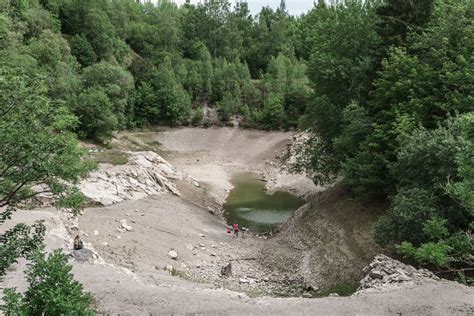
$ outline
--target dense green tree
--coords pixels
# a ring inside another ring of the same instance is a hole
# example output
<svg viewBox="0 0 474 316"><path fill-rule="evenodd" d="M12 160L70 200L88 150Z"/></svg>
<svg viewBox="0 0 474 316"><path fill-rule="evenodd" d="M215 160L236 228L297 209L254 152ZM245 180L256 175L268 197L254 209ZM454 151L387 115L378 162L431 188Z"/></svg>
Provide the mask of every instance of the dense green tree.
<svg viewBox="0 0 474 316"><path fill-rule="evenodd" d="M87 67L91 65L97 61L97 57L92 46L89 42L85 36L76 34L70 41L71 52L73 56L75 56L77 60L83 67Z"/></svg>
<svg viewBox="0 0 474 316"><path fill-rule="evenodd" d="M456 266L473 264L473 259L471 226L474 220L474 207L461 195L452 194L452 185L461 184L461 193L463 185L472 183L472 171L464 161L458 157L472 156L473 139L471 134L474 127L474 122L472 114L468 114L449 122L447 127L440 127L434 130L419 129L403 140L400 147L397 151L397 162L393 164L391 170L399 189L388 214L381 218L376 227L376 238L379 243L384 244L392 242L401 244L398 249L400 253L422 263L429 263L444 267L449 265Z"/></svg>
<svg viewBox="0 0 474 316"><path fill-rule="evenodd" d="M85 151L79 148L75 135L71 131L78 121L62 103L51 100L48 94L48 88L41 76L25 73L25 69L8 67L1 63L0 70L0 140L1 151L0 158L0 225L5 223L20 204L30 200L41 193L52 193L57 207L68 208L77 213L86 200L76 187L77 182L93 168L92 164L85 159ZM45 230L44 225L39 222L31 226L20 224L0 234L0 279L4 276L8 268L21 257L31 259L35 253L43 248L42 241ZM56 297L44 297L44 305L34 300L25 301L22 308L18 308L19 295L8 289L1 310L8 314L27 313L26 310L35 309L36 313L47 312L45 305L55 306ZM33 288L36 282L49 278L53 279L58 275L53 271L46 269L41 274L27 279ZM47 288L51 291L65 293L71 289L67 283L59 282L67 286L58 289L57 282ZM68 279L59 278L60 281L68 281L75 289L75 294L82 294L78 283L73 283L70 274ZM81 310L88 310L90 303L90 297L81 304ZM67 268L65 255L56 268ZM33 290L30 294L46 293ZM70 303L69 308L77 306Z"/></svg>
<svg viewBox="0 0 474 316"><path fill-rule="evenodd" d="M384 47L397 46L395 47L402 46L405 42L407 35L410 30L418 31L418 28L422 27L430 18L433 10L435 0L421 0L417 1L405 0L387 0L377 8L377 15L379 16L379 20L377 24L377 33L380 35L384 42Z"/></svg>
<svg viewBox="0 0 474 316"><path fill-rule="evenodd" d="M2 67L0 71L1 75L0 85L2 93L0 100L1 104L0 113L0 144L3 149L0 155L0 207L7 206L14 206L16 202L38 194L30 188L37 185L46 185L45 190L50 191L66 202L69 196L77 193L73 185L82 176L86 174L90 166L80 158L85 154L79 148L71 129L77 122L64 105L53 102L47 95L47 88L43 79L36 76L29 77L19 69L12 70Z"/></svg>
<svg viewBox="0 0 474 316"><path fill-rule="evenodd" d="M91 139L100 142L107 142L111 137L113 131L117 129L118 125L118 120L112 104L108 96L103 90L96 88L88 88L81 93L78 97L77 102L73 110L80 122L78 126L78 132L81 137Z"/></svg>
<svg viewBox="0 0 474 316"><path fill-rule="evenodd" d="M160 112L162 113L162 117L172 125L178 125L182 124L189 119L192 110L191 99L176 77L170 59L166 59L160 66L152 82L155 89L157 89L157 100L161 107Z"/></svg>
<svg viewBox="0 0 474 316"><path fill-rule="evenodd" d="M156 92L150 84L145 82L140 85L137 89L134 96L133 101L136 123L140 126L151 124L155 124L159 123L160 119L160 106L158 98Z"/></svg>
<svg viewBox="0 0 474 316"><path fill-rule="evenodd" d="M111 109L118 121L118 125L114 125L115 128L125 128L127 125L130 118L127 118L126 113L128 113L128 100L134 87L134 80L131 74L120 66L111 64L106 62L100 62L84 69L82 77L83 79L83 84L86 89L90 88L94 88L105 92L112 105Z"/></svg>

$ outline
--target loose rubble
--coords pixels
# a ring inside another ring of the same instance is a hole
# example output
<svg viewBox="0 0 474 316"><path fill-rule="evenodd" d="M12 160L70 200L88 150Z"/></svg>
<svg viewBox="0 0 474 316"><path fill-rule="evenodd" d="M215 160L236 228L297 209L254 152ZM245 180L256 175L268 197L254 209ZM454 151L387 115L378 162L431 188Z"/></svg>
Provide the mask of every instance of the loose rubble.
<svg viewBox="0 0 474 316"><path fill-rule="evenodd" d="M368 274L360 281L360 286L356 294L385 291L391 287L396 286L414 284L429 280L439 280L439 278L431 272L425 269L417 269L412 266L404 264L396 260L383 255L377 255L373 261L368 266L364 268L364 272Z"/></svg>

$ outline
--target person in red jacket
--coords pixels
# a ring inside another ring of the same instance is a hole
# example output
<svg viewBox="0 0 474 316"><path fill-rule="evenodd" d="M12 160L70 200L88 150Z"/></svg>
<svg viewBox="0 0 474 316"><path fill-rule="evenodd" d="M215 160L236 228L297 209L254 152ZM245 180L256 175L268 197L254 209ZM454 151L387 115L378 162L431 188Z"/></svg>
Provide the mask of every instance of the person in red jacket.
<svg viewBox="0 0 474 316"><path fill-rule="evenodd" d="M234 225L233 223L234 236L237 237L238 237L239 231L239 226L236 222Z"/></svg>

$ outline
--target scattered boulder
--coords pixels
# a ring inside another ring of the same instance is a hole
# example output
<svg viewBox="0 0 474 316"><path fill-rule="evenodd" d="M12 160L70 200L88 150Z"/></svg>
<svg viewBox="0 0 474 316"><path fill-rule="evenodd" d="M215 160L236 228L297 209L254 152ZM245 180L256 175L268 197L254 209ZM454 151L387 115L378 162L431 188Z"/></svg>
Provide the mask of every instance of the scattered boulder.
<svg viewBox="0 0 474 316"><path fill-rule="evenodd" d="M178 259L178 253L174 250L170 250L168 253L168 255L171 259L176 260Z"/></svg>
<svg viewBox="0 0 474 316"><path fill-rule="evenodd" d="M230 261L229 263L221 268L221 275L225 277L230 277L232 274L232 264Z"/></svg>
<svg viewBox="0 0 474 316"><path fill-rule="evenodd" d="M169 273L173 273L174 272L174 268L173 266L168 264L168 266L167 264L165 270L169 272Z"/></svg>
<svg viewBox="0 0 474 316"><path fill-rule="evenodd" d="M127 224L127 220L125 219L121 219L120 221L121 227L127 231L131 231L132 229L132 227Z"/></svg>
<svg viewBox="0 0 474 316"><path fill-rule="evenodd" d="M250 282L250 280L245 278L239 278L239 284L249 284Z"/></svg>
<svg viewBox="0 0 474 316"><path fill-rule="evenodd" d="M74 259L75 261L85 263L90 263L94 262L97 258L96 254L91 250L86 248L80 248L82 249L72 251L71 255Z"/></svg>

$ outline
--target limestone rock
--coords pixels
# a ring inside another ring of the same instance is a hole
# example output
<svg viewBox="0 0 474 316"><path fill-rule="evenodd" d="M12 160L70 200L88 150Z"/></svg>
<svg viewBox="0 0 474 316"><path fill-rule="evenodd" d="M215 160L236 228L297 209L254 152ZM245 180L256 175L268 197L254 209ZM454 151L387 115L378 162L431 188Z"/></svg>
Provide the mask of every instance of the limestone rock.
<svg viewBox="0 0 474 316"><path fill-rule="evenodd" d="M125 219L121 219L120 222L122 228L128 231L131 231L132 229L132 227L127 224L127 220Z"/></svg>
<svg viewBox="0 0 474 316"><path fill-rule="evenodd" d="M94 262L95 259L97 259L97 255L91 250L86 248L82 248L82 249L72 251L71 255L74 259L75 261L82 262L86 262L90 263Z"/></svg>
<svg viewBox="0 0 474 316"><path fill-rule="evenodd" d="M170 250L168 253L168 255L171 259L176 260L178 259L178 253L174 250Z"/></svg>
<svg viewBox="0 0 474 316"><path fill-rule="evenodd" d="M146 152L127 152L128 158L128 164L115 166L108 164L101 164L99 170L92 172L88 178L80 183L79 187L82 192L92 201L102 205L111 205L126 200L138 200L150 195L154 195L162 193L171 193L180 197L180 193L174 184L171 180L185 180L191 182L195 180L180 172L173 166L155 152L148 151Z"/></svg>
<svg viewBox="0 0 474 316"><path fill-rule="evenodd" d="M364 268L364 272L368 274L360 281L360 286L356 294L357 295L361 293L383 291L392 286L399 286L405 284L413 284L419 282L430 280L439 280L439 278L429 271L424 269L417 269L414 267L403 263L383 255L377 255L373 261L368 266Z"/></svg>
<svg viewBox="0 0 474 316"><path fill-rule="evenodd" d="M251 281L245 278L239 278L239 284L249 284L250 282Z"/></svg>
<svg viewBox="0 0 474 316"><path fill-rule="evenodd" d="M166 271L167 271L171 273L175 272L174 271L174 267L173 266L168 264L167 266L166 264L166 269L165 267Z"/></svg>

